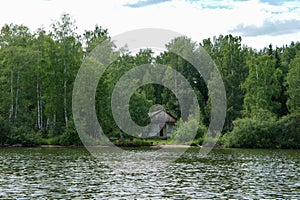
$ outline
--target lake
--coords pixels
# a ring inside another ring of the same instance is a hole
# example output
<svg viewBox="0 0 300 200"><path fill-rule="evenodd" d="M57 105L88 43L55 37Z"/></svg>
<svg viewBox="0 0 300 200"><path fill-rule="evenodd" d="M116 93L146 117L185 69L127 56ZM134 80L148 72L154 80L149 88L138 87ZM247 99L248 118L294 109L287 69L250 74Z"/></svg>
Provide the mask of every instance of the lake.
<svg viewBox="0 0 300 200"><path fill-rule="evenodd" d="M85 148L53 148L40 147L36 148L0 148L0 198L29 199L104 199L112 198L123 199L143 198L152 199L164 199L237 198L255 199L260 198L300 198L300 150L232 149L215 149L205 157L200 157L197 148L191 148L176 161L166 164L161 161L152 161L145 156L145 152L153 152L153 149L125 149L129 154L117 154L108 148L96 158L89 153ZM172 157L174 149L164 151L164 157ZM126 162L121 162L126 155ZM139 160L143 160L143 164L140 164Z"/></svg>

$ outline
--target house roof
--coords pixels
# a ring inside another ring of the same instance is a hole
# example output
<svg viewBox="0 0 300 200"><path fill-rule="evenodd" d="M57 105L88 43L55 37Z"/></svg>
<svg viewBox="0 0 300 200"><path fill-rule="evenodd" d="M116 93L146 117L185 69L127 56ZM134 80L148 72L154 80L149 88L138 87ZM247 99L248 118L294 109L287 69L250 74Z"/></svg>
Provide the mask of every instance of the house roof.
<svg viewBox="0 0 300 200"><path fill-rule="evenodd" d="M159 109L159 110L152 112L148 113L149 117L152 118L163 112L175 121L177 121L177 118L168 112L163 109ZM167 119L166 121L168 121Z"/></svg>

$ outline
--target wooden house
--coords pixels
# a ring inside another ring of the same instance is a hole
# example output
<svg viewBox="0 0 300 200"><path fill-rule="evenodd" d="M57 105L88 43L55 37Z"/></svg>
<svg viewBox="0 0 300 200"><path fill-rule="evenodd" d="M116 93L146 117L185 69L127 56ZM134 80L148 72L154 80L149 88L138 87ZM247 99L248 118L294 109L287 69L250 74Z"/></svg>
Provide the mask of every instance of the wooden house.
<svg viewBox="0 0 300 200"><path fill-rule="evenodd" d="M148 113L149 117L151 118L152 124L146 131L145 135L147 138L154 137L164 139L166 139L170 137L172 133L175 129L175 124L177 120L178 119L171 114L162 109L156 111Z"/></svg>

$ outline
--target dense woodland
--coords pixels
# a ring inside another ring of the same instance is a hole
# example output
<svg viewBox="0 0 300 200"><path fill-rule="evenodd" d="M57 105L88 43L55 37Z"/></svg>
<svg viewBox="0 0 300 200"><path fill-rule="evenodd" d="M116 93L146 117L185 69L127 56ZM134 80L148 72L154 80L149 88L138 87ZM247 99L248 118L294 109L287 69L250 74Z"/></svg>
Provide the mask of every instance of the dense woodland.
<svg viewBox="0 0 300 200"><path fill-rule="evenodd" d="M83 60L95 47L100 42L109 38L108 30L96 25L94 30L86 31L81 35L77 35L75 21L67 14L63 14L60 19L52 24L50 32L40 29L33 32L26 26L13 24L2 26L0 36L0 145L24 144L22 145L44 144L81 145L81 143L75 129L72 117L72 95L74 80ZM219 143L227 147L280 148L300 148L300 43L296 41L281 47L269 46L261 50L256 50L242 44L242 38L230 35L220 36L203 40L199 45L186 38L182 38L194 49L198 45L203 47L213 59L221 74L225 85L227 98L227 114L222 136ZM145 49L133 55L125 50L121 52L117 62L111 64L99 82L95 99L98 118L104 132L111 137L119 137L120 130L114 121L110 105L112 92L116 82L127 71L142 64L151 63L157 63L172 67L182 74L188 80L196 93L200 107L200 122L197 135L193 143L201 144L205 135L210 119L210 95L206 85L202 78L188 62L171 52L167 51L157 56L151 50ZM130 103L130 113L138 125L145 125L149 122L148 113L150 107L156 104L162 104L167 111L180 118L180 107L174 94L168 89L160 85L148 84L138 89L132 97ZM189 127L178 121L176 134L188 134ZM176 41L166 44L168 50ZM146 73L144 79L148 79Z"/></svg>

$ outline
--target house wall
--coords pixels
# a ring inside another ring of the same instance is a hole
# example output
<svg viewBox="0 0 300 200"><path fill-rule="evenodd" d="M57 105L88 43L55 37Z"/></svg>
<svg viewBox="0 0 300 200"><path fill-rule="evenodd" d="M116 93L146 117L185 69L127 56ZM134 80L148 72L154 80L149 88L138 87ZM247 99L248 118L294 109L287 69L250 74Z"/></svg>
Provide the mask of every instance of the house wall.
<svg viewBox="0 0 300 200"><path fill-rule="evenodd" d="M146 137L161 137L160 135L160 131L162 129L159 127L162 127L163 129L163 135L162 137L165 138L165 137L169 138L173 132L175 128L174 129L174 124L167 124L163 127L162 126L164 125L162 124L153 124L150 126L149 127L147 131L146 130L147 134L146 132Z"/></svg>
<svg viewBox="0 0 300 200"><path fill-rule="evenodd" d="M166 124L166 134L167 138L169 138L173 132L174 130L174 125L168 124Z"/></svg>
<svg viewBox="0 0 300 200"><path fill-rule="evenodd" d="M149 126L144 135L147 137L170 138L175 128L174 125L176 121L176 119L167 113L163 111L162 111L158 113L154 113L154 115L150 115L152 123L154 123L150 126ZM159 130L163 129L162 130L162 131Z"/></svg>
<svg viewBox="0 0 300 200"><path fill-rule="evenodd" d="M146 133L147 137L157 137L159 133L160 128L159 130L159 124L153 124L150 126L149 127L147 131L147 135Z"/></svg>

